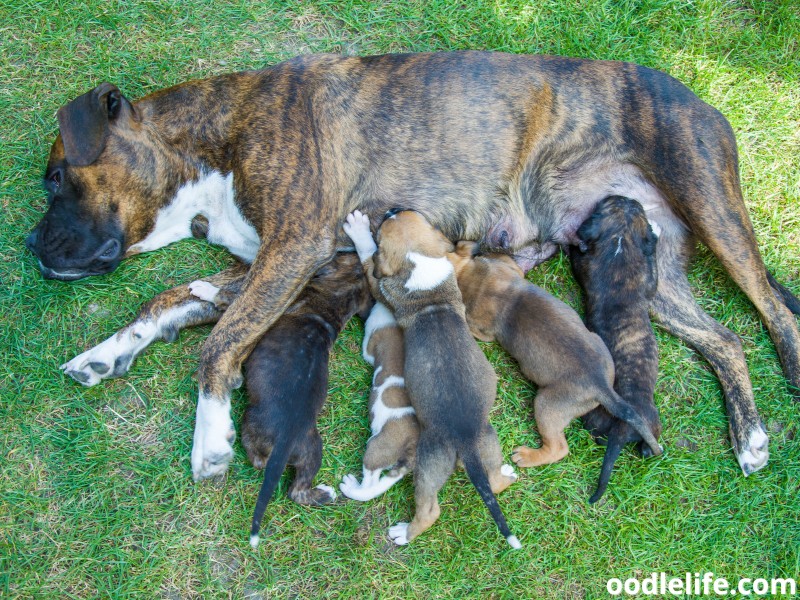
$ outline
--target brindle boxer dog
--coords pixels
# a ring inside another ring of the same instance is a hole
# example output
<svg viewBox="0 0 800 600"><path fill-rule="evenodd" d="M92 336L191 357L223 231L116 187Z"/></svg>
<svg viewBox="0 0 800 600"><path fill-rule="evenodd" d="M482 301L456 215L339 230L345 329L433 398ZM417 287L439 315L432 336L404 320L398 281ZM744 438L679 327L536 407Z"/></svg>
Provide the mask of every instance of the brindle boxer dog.
<svg viewBox="0 0 800 600"><path fill-rule="evenodd" d="M752 301L768 328L795 394L800 393L800 333L790 310L800 314L800 302L767 274L741 194L734 134L724 117L669 75L632 64L556 57L460 52L366 57L302 56L266 69L219 76L159 91L131 104L114 85L104 83L58 110L60 133L51 150L44 181L51 206L26 243L37 256L44 277L71 280L112 271L124 257L158 248L190 235L190 220L200 214L208 220L208 239L253 264L241 293L204 343L198 375L200 389L191 465L196 479L224 473L231 458L234 433L230 416L230 390L241 383L240 366L254 344L294 299L315 271L340 247L350 246L340 224L356 208L375 216L398 204L417 210L452 240L478 240L484 250L506 250L527 270L554 254L560 244L576 243L575 232L601 198L617 193L640 201L660 235L658 259L659 285L651 310L662 326L698 349L717 372L727 401L734 450L745 475L766 465L768 439L759 418L740 340L705 313L693 299L685 272L696 238L706 244ZM118 373L116 348L103 347L64 365L70 375L89 384ZM188 300L176 291L177 311Z"/></svg>

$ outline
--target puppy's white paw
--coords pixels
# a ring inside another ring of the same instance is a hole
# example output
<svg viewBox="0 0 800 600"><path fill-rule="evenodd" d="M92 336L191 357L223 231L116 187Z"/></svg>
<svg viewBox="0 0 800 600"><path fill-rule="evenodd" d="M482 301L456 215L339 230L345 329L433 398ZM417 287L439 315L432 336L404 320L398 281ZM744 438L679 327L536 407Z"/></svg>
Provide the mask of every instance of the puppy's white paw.
<svg viewBox="0 0 800 600"><path fill-rule="evenodd" d="M406 545L410 542L407 538L407 534L409 523L404 522L400 522L389 528L388 533L391 540L398 545Z"/></svg>
<svg viewBox="0 0 800 600"><path fill-rule="evenodd" d="M200 280L196 280L189 284L189 290L192 295L202 300L213 303L219 291L217 287L208 282Z"/></svg>
<svg viewBox="0 0 800 600"><path fill-rule="evenodd" d="M362 262L374 254L377 248L370 231L370 224L368 216L357 210L348 215L343 226L345 233L350 237L354 244L359 257Z"/></svg>
<svg viewBox="0 0 800 600"><path fill-rule="evenodd" d="M319 485L315 488L328 493L329 498L328 502L335 500L337 496L334 490L331 486L323 485Z"/></svg>
<svg viewBox="0 0 800 600"><path fill-rule="evenodd" d="M767 463L769 456L768 441L768 437L762 426L760 425L752 429L737 455L737 458L744 475L747 476L763 468Z"/></svg>
<svg viewBox="0 0 800 600"><path fill-rule="evenodd" d="M508 464L502 464L500 471L503 476L510 477L516 480L518 476L512 466Z"/></svg>
<svg viewBox="0 0 800 600"><path fill-rule="evenodd" d="M225 472L233 456L232 444L235 438L235 432L230 415L230 400L217 399L205 396L201 393L198 402L191 460L193 475L195 481L220 475Z"/></svg>

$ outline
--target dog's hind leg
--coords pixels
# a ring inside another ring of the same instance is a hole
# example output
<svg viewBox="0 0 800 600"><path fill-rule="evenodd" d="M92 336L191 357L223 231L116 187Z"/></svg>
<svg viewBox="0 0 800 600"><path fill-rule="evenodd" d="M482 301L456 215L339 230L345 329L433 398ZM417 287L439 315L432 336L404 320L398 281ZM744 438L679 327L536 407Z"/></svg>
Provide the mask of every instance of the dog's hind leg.
<svg viewBox="0 0 800 600"><path fill-rule="evenodd" d="M542 447L534 449L523 446L515 448L512 457L516 465L523 468L555 463L565 457L569 453L567 440L564 431L571 421L597 406L596 402L584 406L585 402L580 401L570 395L562 395L563 389L555 394L549 389L540 388L534 401L534 416L537 428L542 439Z"/></svg>
<svg viewBox="0 0 800 600"><path fill-rule="evenodd" d="M512 466L507 464L503 464L502 450L495 429L488 423L484 428L480 438L478 450L481 461L488 475L492 492L496 495L503 491L517 480L517 476Z"/></svg>
<svg viewBox="0 0 800 600"><path fill-rule="evenodd" d="M214 304L202 300L192 295L188 286L184 284L168 290L158 295L142 307L134 320L105 341L78 356L61 366L65 373L83 385L92 386L105 379L121 376L127 373L135 358L156 340L175 341L180 330L197 325L216 322L222 313ZM226 289L244 278L247 266L238 264L203 280L214 287Z"/></svg>
<svg viewBox="0 0 800 600"><path fill-rule="evenodd" d="M415 514L413 520L409 523L400 522L389 528L389 536L392 541L400 546L407 544L434 524L440 514L440 507L438 503L438 493L454 470L456 462L456 449L446 447L429 432L423 432L420 437L417 449L417 461L414 474L415 494Z"/></svg>
<svg viewBox="0 0 800 600"><path fill-rule="evenodd" d="M684 231L664 230L659 240L657 253L658 265L658 289L651 307L652 316L666 330L697 349L711 365L718 377L725 397L729 418L731 439L734 451L744 474L748 475L764 467L768 458L768 439L761 422L755 403L747 366L740 338L709 316L697 303L691 292L686 274L686 267L693 239Z"/></svg>
<svg viewBox="0 0 800 600"><path fill-rule="evenodd" d="M312 488L313 480L321 467L322 447L322 442L318 429L314 428L308 432L305 440L301 440L295 447L296 451L300 449L296 460L291 461L296 470L295 477L289 489L289 497L298 504L307 505L321 505L330 502L337 497L331 486L321 485Z"/></svg>

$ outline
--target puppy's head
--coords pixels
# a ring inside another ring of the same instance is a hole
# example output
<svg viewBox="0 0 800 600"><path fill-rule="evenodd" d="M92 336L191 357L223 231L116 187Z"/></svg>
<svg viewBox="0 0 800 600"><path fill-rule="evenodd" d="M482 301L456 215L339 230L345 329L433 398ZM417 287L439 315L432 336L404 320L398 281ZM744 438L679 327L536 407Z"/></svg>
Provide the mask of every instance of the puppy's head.
<svg viewBox="0 0 800 600"><path fill-rule="evenodd" d="M391 277L397 274L407 263L409 253L415 253L430 258L443 258L454 249L452 242L432 226L422 214L411 210L403 210L398 212L390 211L378 231L377 237L378 251L374 259L374 274L376 278Z"/></svg>
<svg viewBox="0 0 800 600"><path fill-rule="evenodd" d="M636 272L627 275L632 278L644 278L639 284L643 286L648 296L654 294L657 284L656 249L658 238L652 229L641 205L635 200L619 196L612 196L600 201L594 212L580 227L576 233L582 244L578 250L572 248L573 263L580 266L586 258L591 258L596 265L598 261L610 265L623 262L617 258L624 255L624 263L636 268Z"/></svg>

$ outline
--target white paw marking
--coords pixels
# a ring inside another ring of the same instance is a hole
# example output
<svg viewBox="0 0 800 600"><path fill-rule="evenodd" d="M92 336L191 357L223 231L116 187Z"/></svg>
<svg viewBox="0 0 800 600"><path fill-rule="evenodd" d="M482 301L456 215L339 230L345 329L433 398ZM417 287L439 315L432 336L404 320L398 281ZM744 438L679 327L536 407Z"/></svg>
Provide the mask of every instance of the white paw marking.
<svg viewBox="0 0 800 600"><path fill-rule="evenodd" d="M511 477L515 480L519 477L512 466L507 464L503 464L500 469L501 474L507 477Z"/></svg>
<svg viewBox="0 0 800 600"><path fill-rule="evenodd" d="M200 280L196 280L189 284L189 292L194 296L202 300L213 303L219 292L219 288L208 282Z"/></svg>
<svg viewBox="0 0 800 600"><path fill-rule="evenodd" d="M763 468L767 463L769 457L768 440L768 436L760 425L750 433L746 446L739 454L737 458L744 475L747 476Z"/></svg>
<svg viewBox="0 0 800 600"><path fill-rule="evenodd" d="M235 437L235 432L230 415L230 398L220 399L208 397L201 393L198 400L191 460L194 481L223 474L226 470L233 456L232 443Z"/></svg>
<svg viewBox="0 0 800 600"><path fill-rule="evenodd" d="M414 252L409 252L406 256L415 266L405 284L405 288L410 291L422 291L431 290L439 286L451 276L454 272L454 267L447 257L433 258Z"/></svg>
<svg viewBox="0 0 800 600"><path fill-rule="evenodd" d="M156 320L135 321L96 346L74 358L60 367L66 374L87 387L95 385L104 379L121 376L126 373L137 356L168 329L180 330L185 322L187 315L198 308L199 303L191 301L163 311Z"/></svg>
<svg viewBox="0 0 800 600"><path fill-rule="evenodd" d="M396 320L393 314L384 304L377 302L374 306L365 324L365 333L362 345L362 353L365 359L369 364L374 365L374 356L370 355L368 351L368 345L371 337L376 331L389 326L396 326Z"/></svg>
<svg viewBox="0 0 800 600"><path fill-rule="evenodd" d="M391 540L398 545L406 545L410 542L407 538L407 533L409 524L405 522L400 522L389 528L388 533Z"/></svg>
<svg viewBox="0 0 800 600"><path fill-rule="evenodd" d="M328 494L330 500L328 501L334 501L337 497L337 495L334 490L331 486L323 485L317 485L316 488L325 492Z"/></svg>
<svg viewBox="0 0 800 600"><path fill-rule="evenodd" d="M351 499L364 502L373 499L382 494L404 477L407 471L402 472L396 476L380 476L381 470L379 469L371 471L365 468L363 480L360 484L355 476L350 474L345 476L339 486L343 494Z"/></svg>
<svg viewBox="0 0 800 600"><path fill-rule="evenodd" d="M360 260L363 263L368 259L377 251L377 247L371 234L370 229L370 222L368 216L357 210L348 215L343 226L345 233L350 237L354 244Z"/></svg>

